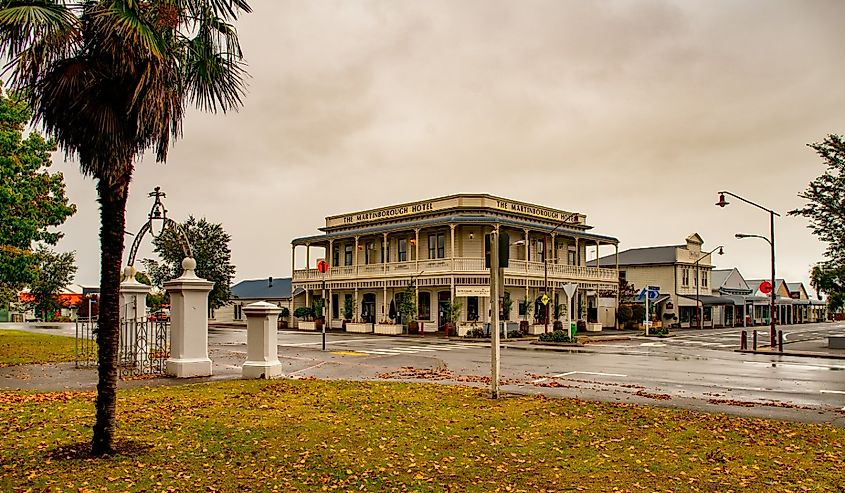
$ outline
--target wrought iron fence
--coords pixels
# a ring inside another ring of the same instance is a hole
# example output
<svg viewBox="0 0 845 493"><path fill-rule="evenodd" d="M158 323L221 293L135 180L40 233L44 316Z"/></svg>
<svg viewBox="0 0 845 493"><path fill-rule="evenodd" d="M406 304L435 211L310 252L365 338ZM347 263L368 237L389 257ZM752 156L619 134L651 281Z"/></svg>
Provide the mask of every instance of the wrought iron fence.
<svg viewBox="0 0 845 493"><path fill-rule="evenodd" d="M131 319L125 318L120 321L118 362L119 372L119 378L124 379L148 375L164 375L166 368L166 361L170 356L170 325L169 321L146 318ZM78 319L76 323L76 367L97 366L97 351L96 336L97 320Z"/></svg>

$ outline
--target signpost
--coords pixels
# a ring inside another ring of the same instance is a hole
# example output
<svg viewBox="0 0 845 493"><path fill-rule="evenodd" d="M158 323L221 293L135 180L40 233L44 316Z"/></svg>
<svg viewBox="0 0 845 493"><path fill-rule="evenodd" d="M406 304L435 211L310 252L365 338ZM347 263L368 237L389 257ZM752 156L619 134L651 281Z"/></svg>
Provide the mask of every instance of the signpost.
<svg viewBox="0 0 845 493"><path fill-rule="evenodd" d="M645 335L648 336L649 334L650 317L649 314L649 300L656 300L659 295L660 286L648 286L647 288L643 288L639 294L637 299L645 301L645 310L644 319Z"/></svg>
<svg viewBox="0 0 845 493"><path fill-rule="evenodd" d="M322 313L318 315L323 316L322 333L322 351L326 350L326 301L326 274L328 270L328 264L326 260L321 258L317 260L317 271L322 274L322 300L321 309Z"/></svg>
<svg viewBox="0 0 845 493"><path fill-rule="evenodd" d="M563 290L567 297L567 331L569 335L569 340L572 341L573 335L571 325L572 298L575 293L578 285L574 283L570 283L563 286Z"/></svg>

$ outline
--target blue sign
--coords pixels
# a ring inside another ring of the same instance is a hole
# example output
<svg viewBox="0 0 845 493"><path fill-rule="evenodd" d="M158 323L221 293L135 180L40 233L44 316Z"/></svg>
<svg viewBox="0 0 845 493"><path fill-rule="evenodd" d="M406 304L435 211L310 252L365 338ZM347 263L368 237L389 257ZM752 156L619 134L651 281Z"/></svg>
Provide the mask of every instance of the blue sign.
<svg viewBox="0 0 845 493"><path fill-rule="evenodd" d="M638 301L644 301L647 295L649 300L654 300L658 298L659 294L659 287L655 286L648 286L648 288L643 288L638 295L637 298Z"/></svg>

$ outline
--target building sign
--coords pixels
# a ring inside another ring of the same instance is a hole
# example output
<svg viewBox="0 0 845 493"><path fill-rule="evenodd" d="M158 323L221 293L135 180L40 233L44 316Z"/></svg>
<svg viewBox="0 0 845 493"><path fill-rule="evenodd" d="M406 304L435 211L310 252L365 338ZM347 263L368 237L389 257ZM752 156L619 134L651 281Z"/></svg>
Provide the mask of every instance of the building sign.
<svg viewBox="0 0 845 493"><path fill-rule="evenodd" d="M485 195L458 195L425 201L399 205L348 214L326 217L326 228L342 227L375 222L388 222L396 219L428 214L438 211L452 209L489 209L493 211L502 211L514 214L573 225L585 224L585 216L575 213L562 211Z"/></svg>
<svg viewBox="0 0 845 493"><path fill-rule="evenodd" d="M521 203L511 202L505 200L497 199L496 204L497 208L508 211L566 223L573 224L580 224L579 213L570 213Z"/></svg>
<svg viewBox="0 0 845 493"><path fill-rule="evenodd" d="M455 291L456 297L490 297L490 286L455 286Z"/></svg>

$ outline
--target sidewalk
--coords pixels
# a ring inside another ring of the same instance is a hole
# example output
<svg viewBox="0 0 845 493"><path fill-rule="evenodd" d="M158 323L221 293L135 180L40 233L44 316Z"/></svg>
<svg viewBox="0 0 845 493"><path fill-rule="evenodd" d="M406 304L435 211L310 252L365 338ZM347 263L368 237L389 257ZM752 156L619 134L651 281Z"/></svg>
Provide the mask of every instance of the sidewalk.
<svg viewBox="0 0 845 493"><path fill-rule="evenodd" d="M832 349L828 347L828 340L826 336L825 338L784 344L784 352L774 350L768 346L762 347L758 347L757 352L751 349L747 350L737 350L737 352L759 354L807 357L826 358L841 359L845 360L845 349Z"/></svg>

